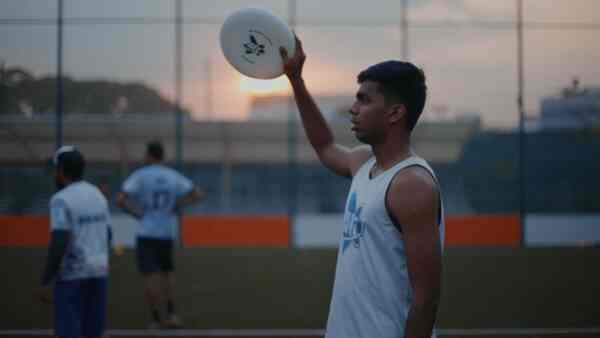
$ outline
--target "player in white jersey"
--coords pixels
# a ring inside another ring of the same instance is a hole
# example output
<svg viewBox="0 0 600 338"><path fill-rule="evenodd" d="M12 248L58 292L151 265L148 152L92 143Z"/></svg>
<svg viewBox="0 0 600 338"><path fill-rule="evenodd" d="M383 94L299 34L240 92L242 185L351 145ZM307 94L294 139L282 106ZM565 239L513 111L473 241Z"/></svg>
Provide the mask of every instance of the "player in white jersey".
<svg viewBox="0 0 600 338"><path fill-rule="evenodd" d="M53 195L50 202L51 238L46 266L42 276L42 287L40 291L42 301L50 302L50 285L54 284L55 333L57 337L71 338L88 337L103 337L106 325L107 281L109 264L110 218L108 203L103 194L93 185L83 180L85 161L82 154L72 146L63 146L55 154L54 159L56 184L59 191Z"/></svg>
<svg viewBox="0 0 600 338"><path fill-rule="evenodd" d="M182 326L181 320L176 314L174 302L174 273L173 250L178 211L184 207L200 200L203 194L189 179L163 164L164 150L162 144L158 142L151 142L147 144L146 159L146 165L132 173L122 185L122 191L118 197L118 205L125 211L139 220L137 231L136 252L138 269L145 279L145 297L150 309L152 319L150 327L155 328L164 327L177 328ZM161 314L161 304L166 304L167 316L164 320Z"/></svg>
<svg viewBox="0 0 600 338"><path fill-rule="evenodd" d="M295 55L289 57L285 49L281 50L285 72L292 86L305 131L321 162L336 173L353 178L344 216L344 229L338 255L335 280L326 333L327 338L377 337L382 338L427 338L433 335L440 294L443 238L443 208L437 182L431 168L411 151L411 133L424 107L426 96L425 76L421 70L409 62L389 61L375 64L359 74L358 79L360 86L350 112L353 131L358 140L367 145L351 149L336 144L332 133L305 85L302 74L305 57L301 42L297 38Z"/></svg>

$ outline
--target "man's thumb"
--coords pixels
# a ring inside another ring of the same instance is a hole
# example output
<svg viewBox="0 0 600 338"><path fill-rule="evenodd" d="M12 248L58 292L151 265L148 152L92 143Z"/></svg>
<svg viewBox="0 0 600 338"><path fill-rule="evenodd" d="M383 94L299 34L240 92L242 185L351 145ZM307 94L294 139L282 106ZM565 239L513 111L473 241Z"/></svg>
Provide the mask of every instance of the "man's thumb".
<svg viewBox="0 0 600 338"><path fill-rule="evenodd" d="M284 47L280 47L279 50L280 50L280 54L282 58L282 59L287 60L288 56L287 51Z"/></svg>

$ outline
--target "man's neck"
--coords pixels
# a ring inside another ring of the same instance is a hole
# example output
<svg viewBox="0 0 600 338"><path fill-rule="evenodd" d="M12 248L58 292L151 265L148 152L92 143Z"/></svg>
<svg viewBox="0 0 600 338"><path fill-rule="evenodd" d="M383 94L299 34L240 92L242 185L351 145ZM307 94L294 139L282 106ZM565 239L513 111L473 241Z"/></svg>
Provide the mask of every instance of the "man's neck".
<svg viewBox="0 0 600 338"><path fill-rule="evenodd" d="M63 183L63 187L61 189L67 188L69 186L75 183L81 182L82 181L81 179L77 180L65 179Z"/></svg>
<svg viewBox="0 0 600 338"><path fill-rule="evenodd" d="M372 146L373 152L376 159L377 171L384 171L392 167L396 164L408 158L412 155L410 144L410 135L399 135L398 137L388 138L385 142Z"/></svg>

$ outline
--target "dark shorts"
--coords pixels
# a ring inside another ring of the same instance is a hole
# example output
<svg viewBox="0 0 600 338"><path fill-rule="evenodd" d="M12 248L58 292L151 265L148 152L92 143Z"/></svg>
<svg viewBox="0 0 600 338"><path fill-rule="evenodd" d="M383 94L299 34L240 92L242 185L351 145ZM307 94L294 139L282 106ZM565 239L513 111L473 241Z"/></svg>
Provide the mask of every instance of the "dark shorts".
<svg viewBox="0 0 600 338"><path fill-rule="evenodd" d="M173 240L157 239L152 238L138 237L137 239L136 250L137 264L139 272L145 275L160 272L170 272L174 271L173 254Z"/></svg>
<svg viewBox="0 0 600 338"><path fill-rule="evenodd" d="M104 333L106 326L107 298L107 278L90 278L67 281L57 281L54 288L55 326L55 336L63 338L96 337L101 337Z"/></svg>

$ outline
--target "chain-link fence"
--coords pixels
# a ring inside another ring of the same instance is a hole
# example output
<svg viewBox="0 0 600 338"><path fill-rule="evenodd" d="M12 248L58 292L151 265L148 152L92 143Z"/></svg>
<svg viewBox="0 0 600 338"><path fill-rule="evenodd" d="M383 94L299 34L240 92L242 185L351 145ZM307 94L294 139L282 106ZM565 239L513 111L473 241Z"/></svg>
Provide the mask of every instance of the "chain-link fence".
<svg viewBox="0 0 600 338"><path fill-rule="evenodd" d="M356 89L356 74L371 64L391 58L409 59L424 68L428 78L429 98L413 143L417 152L432 163L440 179L449 214L540 212L599 212L600 205L591 194L600 188L594 174L600 169L598 121L600 114L600 46L595 42L600 25L600 5L596 0L524 1L445 0L352 1L158 1L4 0L0 5L0 140L0 214L44 213L54 184L47 159L58 144L76 143L88 158L88 178L114 196L124 178L142 163L145 142L156 139L166 144L168 163L181 169L208 193L207 201L192 211L208 213L341 213L349 181L331 174L319 164L306 141L284 79L261 81L244 78L226 63L220 51L218 33L227 14L245 6L264 7L290 22L304 43L307 54L306 81L342 143L355 145L345 114ZM523 122L520 126L518 97L522 97Z"/></svg>

